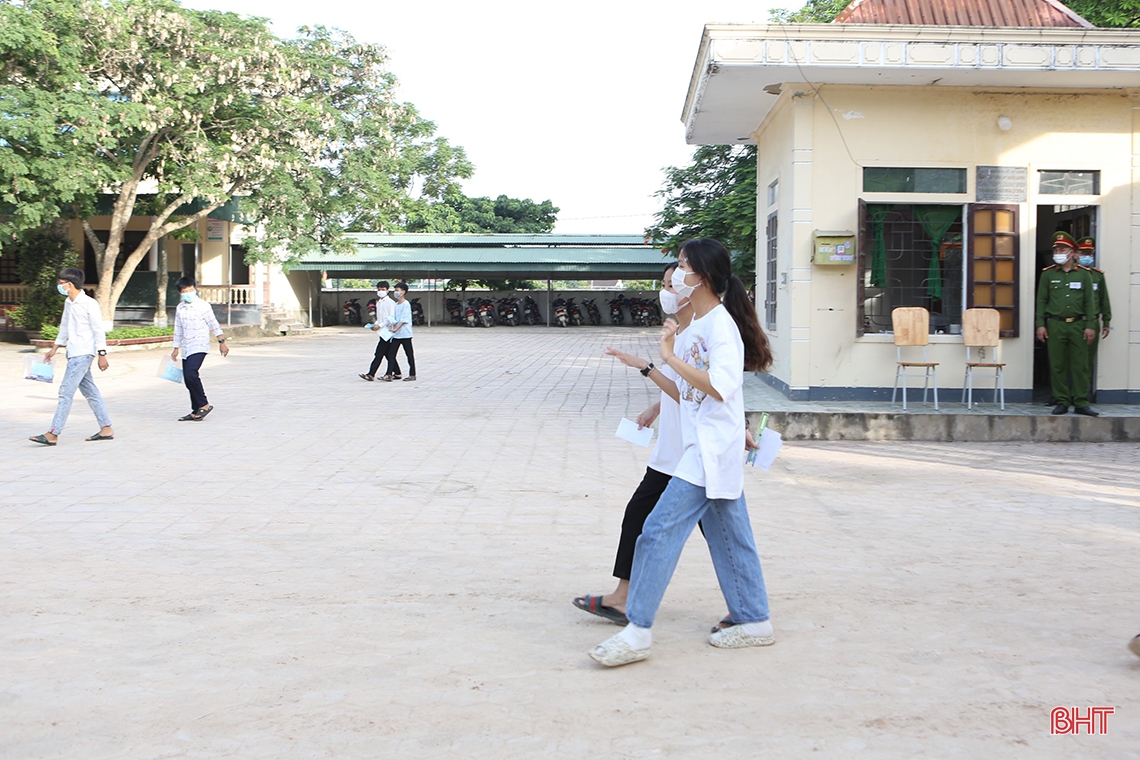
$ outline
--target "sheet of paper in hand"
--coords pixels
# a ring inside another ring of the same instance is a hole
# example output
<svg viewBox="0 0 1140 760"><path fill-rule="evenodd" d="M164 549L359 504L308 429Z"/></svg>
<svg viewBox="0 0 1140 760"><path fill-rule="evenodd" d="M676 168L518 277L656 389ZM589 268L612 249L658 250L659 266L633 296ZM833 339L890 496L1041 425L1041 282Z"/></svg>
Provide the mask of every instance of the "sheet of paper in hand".
<svg viewBox="0 0 1140 760"><path fill-rule="evenodd" d="M179 384L183 383L183 370L168 355L164 355L160 361L160 365L156 374L159 378L175 383Z"/></svg>
<svg viewBox="0 0 1140 760"><path fill-rule="evenodd" d="M394 335L387 327L383 327L378 332L380 339L386 341L390 341Z"/></svg>
<svg viewBox="0 0 1140 760"><path fill-rule="evenodd" d="M782 447L783 443L781 434L765 427L762 431L758 442L760 447L750 451L746 461L746 465L757 467L765 471L769 470L779 452Z"/></svg>
<svg viewBox="0 0 1140 760"><path fill-rule="evenodd" d="M647 447L651 444L654 432L652 427L639 429L636 422L624 418L620 421L618 429L615 435L617 437L643 447Z"/></svg>
<svg viewBox="0 0 1140 760"><path fill-rule="evenodd" d="M25 379L49 383L53 383L54 375L54 365L50 362L45 361L43 357L35 356L25 356L24 365L24 375Z"/></svg>

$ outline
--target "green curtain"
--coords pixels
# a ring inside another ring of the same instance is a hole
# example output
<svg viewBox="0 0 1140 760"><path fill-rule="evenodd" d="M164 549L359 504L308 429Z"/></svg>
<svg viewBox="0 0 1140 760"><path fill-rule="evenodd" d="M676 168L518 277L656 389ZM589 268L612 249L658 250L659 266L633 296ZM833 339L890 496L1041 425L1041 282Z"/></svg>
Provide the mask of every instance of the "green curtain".
<svg viewBox="0 0 1140 760"><path fill-rule="evenodd" d="M866 209L872 224L873 245L872 250L870 286L883 288L887 286L884 223L890 211L891 206L880 204L867 204Z"/></svg>
<svg viewBox="0 0 1140 760"><path fill-rule="evenodd" d="M941 299L943 294L940 249L943 238L947 231L958 219L962 210L960 206L942 205L915 205L915 216L932 242L932 251L927 284L927 294L933 299Z"/></svg>

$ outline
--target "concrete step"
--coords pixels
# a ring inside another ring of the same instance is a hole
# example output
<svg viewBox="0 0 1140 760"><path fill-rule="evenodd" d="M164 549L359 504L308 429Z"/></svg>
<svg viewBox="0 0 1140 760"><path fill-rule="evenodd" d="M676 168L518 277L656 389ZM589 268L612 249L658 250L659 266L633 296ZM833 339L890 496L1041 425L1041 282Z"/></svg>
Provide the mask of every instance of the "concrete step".
<svg viewBox="0 0 1140 760"><path fill-rule="evenodd" d="M1095 418L1072 414L1062 416L1017 414L1007 414L996 410L992 413L902 413L811 411L775 411L769 414L768 427L782 435L785 440L992 442L1026 441L1039 442L1121 442L1140 441L1140 416L1120 416L1108 414ZM746 415L753 430L759 425L762 412L748 411Z"/></svg>
<svg viewBox="0 0 1140 760"><path fill-rule="evenodd" d="M312 328L302 323L296 322L281 325L279 329L282 334L290 336L305 335L313 334Z"/></svg>

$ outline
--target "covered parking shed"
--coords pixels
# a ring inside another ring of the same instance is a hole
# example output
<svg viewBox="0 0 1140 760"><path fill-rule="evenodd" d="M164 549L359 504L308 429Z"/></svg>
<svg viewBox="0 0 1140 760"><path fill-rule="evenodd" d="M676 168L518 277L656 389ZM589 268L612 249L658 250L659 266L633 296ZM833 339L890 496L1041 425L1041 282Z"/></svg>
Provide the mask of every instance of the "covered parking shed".
<svg viewBox="0 0 1140 760"><path fill-rule="evenodd" d="M320 319L322 278L385 280L427 280L429 289L411 294L423 299L428 323L445 320L442 290L435 285L448 280L537 280L546 282L546 293L531 291L548 319L553 280L591 280L660 279L663 268L673 257L646 243L642 235L466 234L410 233L351 233L356 248L355 253L307 256L291 269L290 279L301 303L309 302L310 318Z"/></svg>

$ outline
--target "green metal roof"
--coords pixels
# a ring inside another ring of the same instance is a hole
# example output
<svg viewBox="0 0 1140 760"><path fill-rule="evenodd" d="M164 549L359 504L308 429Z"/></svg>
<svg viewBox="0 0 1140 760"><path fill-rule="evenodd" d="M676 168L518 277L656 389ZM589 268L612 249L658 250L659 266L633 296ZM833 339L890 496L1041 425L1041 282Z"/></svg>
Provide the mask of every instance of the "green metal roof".
<svg viewBox="0 0 1140 760"><path fill-rule="evenodd" d="M528 278L537 279L577 279L658 278L672 257L645 243L641 235L606 236L454 234L450 235L405 233L393 234L356 233L350 236L357 241L356 255L316 255L305 257L293 269L326 272L338 277L370 277L379 273L404 277L506 279Z"/></svg>

